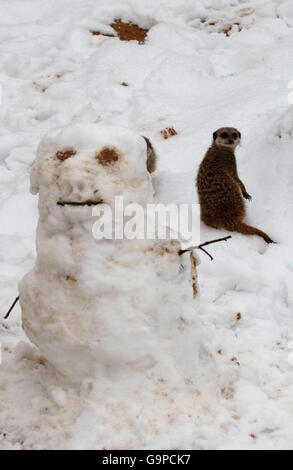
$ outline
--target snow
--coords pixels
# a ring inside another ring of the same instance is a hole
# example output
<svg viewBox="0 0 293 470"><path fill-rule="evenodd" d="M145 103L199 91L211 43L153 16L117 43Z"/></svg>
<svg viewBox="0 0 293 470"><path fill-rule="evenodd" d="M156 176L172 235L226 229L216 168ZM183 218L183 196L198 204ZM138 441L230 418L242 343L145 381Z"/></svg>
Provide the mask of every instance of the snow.
<svg viewBox="0 0 293 470"><path fill-rule="evenodd" d="M285 0L280 4L279 11L280 17L290 26L292 26L293 24L293 8L292 4L289 0Z"/></svg>
<svg viewBox="0 0 293 470"><path fill-rule="evenodd" d="M7 321L0 321L2 353L0 400L0 449L121 448L265 449L292 449L292 367L288 360L288 344L293 339L292 252L293 166L292 157L293 113L288 101L288 84L292 79L292 6L289 0L260 0L256 2L235 0L181 1L175 0L124 1L62 0L57 3L47 0L1 0L0 53L2 93L0 137L0 231L1 312L5 313L17 294L17 284L35 263L35 235L38 213L37 198L29 194L29 177L39 143L45 134L68 125L93 124L122 126L150 138L159 156L158 172L154 175L155 199L160 202L197 202L194 184L196 171L215 129L228 125L238 128L243 136L241 148L237 151L239 172L253 200L248 206L248 222L268 232L279 244L267 247L261 239L234 234L232 241L212 247L214 262L204 257L199 268L200 297L194 309L194 343L192 348L189 338L181 352L186 383L182 385L180 375L167 369L158 373L168 386L146 373L130 384L124 376L117 383L104 376L100 382L84 381L80 388L62 379L24 335L21 327L20 308L16 308ZM115 38L90 35L92 29L110 33L109 25L117 17L150 29L146 43L122 42ZM227 233L202 226L201 241L219 237ZM160 132L167 127L173 127L178 134L164 141ZM195 362L190 372L190 361Z"/></svg>
<svg viewBox="0 0 293 470"><path fill-rule="evenodd" d="M147 170L147 148L145 140L136 132L122 127L80 123L50 133L43 138L39 146L37 159L31 171L32 192L39 195L39 221L37 233L37 257L35 266L20 283L20 299L23 327L28 337L58 371L71 381L80 385L87 380L100 383L104 380L118 382L125 376L130 383L133 377L149 375L154 383L164 379L167 389L170 379L166 370L179 377L193 370L193 359L198 353L200 341L195 342L195 334L200 335L194 317L194 308L190 254L178 255L181 247L179 240L109 240L93 238L93 224L92 207L85 203L95 203L95 210L106 206L114 209L116 196L123 197L125 204L140 204L143 208L153 201L153 189L150 175ZM104 225L119 225L119 216L115 213L104 221ZM53 400L59 404L59 394L53 393ZM109 160L100 159L106 152Z"/></svg>

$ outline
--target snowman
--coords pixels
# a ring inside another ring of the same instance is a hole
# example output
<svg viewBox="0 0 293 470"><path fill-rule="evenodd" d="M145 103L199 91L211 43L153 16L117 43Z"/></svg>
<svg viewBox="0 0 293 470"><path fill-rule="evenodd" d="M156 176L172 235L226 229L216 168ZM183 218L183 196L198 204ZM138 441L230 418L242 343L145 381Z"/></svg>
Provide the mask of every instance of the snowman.
<svg viewBox="0 0 293 470"><path fill-rule="evenodd" d="M120 127L81 123L51 132L40 143L36 160L31 173L31 192L39 195L39 222L37 232L37 257L34 269L20 282L20 299L24 329L31 342L39 348L45 359L70 381L79 383L90 378L106 378L145 373L158 367L161 373L187 363L196 353L195 325L196 309L196 258L188 253L180 255L180 241L172 239L99 239L93 236L93 210L107 208L112 210L115 225L115 203L117 196L122 197L125 205L136 204L143 208L153 202L153 189L151 177L147 170L147 146L143 137L128 129Z"/></svg>

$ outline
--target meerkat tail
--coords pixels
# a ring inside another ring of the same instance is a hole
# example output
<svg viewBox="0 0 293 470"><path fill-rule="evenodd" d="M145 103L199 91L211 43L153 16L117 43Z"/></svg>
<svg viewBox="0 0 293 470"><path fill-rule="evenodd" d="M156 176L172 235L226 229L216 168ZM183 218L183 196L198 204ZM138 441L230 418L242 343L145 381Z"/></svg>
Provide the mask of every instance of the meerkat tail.
<svg viewBox="0 0 293 470"><path fill-rule="evenodd" d="M248 225L242 222L240 222L236 225L235 230L238 232L247 235L255 235L259 236L265 240L267 244L275 243L266 233L254 227Z"/></svg>

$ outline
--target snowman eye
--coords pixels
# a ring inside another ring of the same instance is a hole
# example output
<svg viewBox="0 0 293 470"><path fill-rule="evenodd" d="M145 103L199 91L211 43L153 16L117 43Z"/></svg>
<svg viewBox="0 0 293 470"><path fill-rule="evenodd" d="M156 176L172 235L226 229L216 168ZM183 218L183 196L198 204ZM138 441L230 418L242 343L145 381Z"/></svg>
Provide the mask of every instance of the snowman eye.
<svg viewBox="0 0 293 470"><path fill-rule="evenodd" d="M109 166L113 164L118 161L120 156L116 149L115 148L111 148L105 147L105 148L101 150L97 155L96 153L96 160L97 158L99 164L103 166Z"/></svg>
<svg viewBox="0 0 293 470"><path fill-rule="evenodd" d="M73 156L76 155L76 151L72 149L70 149L63 151L59 151L56 153L56 157L61 161L64 161Z"/></svg>

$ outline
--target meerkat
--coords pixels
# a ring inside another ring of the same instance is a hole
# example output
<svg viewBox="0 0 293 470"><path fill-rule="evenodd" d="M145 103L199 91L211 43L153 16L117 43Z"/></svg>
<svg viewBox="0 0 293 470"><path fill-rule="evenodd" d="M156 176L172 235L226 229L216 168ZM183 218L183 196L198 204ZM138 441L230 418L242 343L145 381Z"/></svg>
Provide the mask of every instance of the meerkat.
<svg viewBox="0 0 293 470"><path fill-rule="evenodd" d="M257 235L261 237L268 243L274 243L272 239L264 232L254 227L247 225L244 221L246 213L244 199L248 200L252 199L238 175L235 154L235 150L240 143L241 139L241 134L237 129L231 128L222 128L213 133L213 142L211 146L208 150L200 166L197 178L197 184L199 199L201 210L201 220L207 225L218 229L222 229L239 232L246 235Z"/></svg>
<svg viewBox="0 0 293 470"><path fill-rule="evenodd" d="M154 173L157 167L157 155L152 144L148 138L144 136L143 137L147 145L147 169L149 173Z"/></svg>

